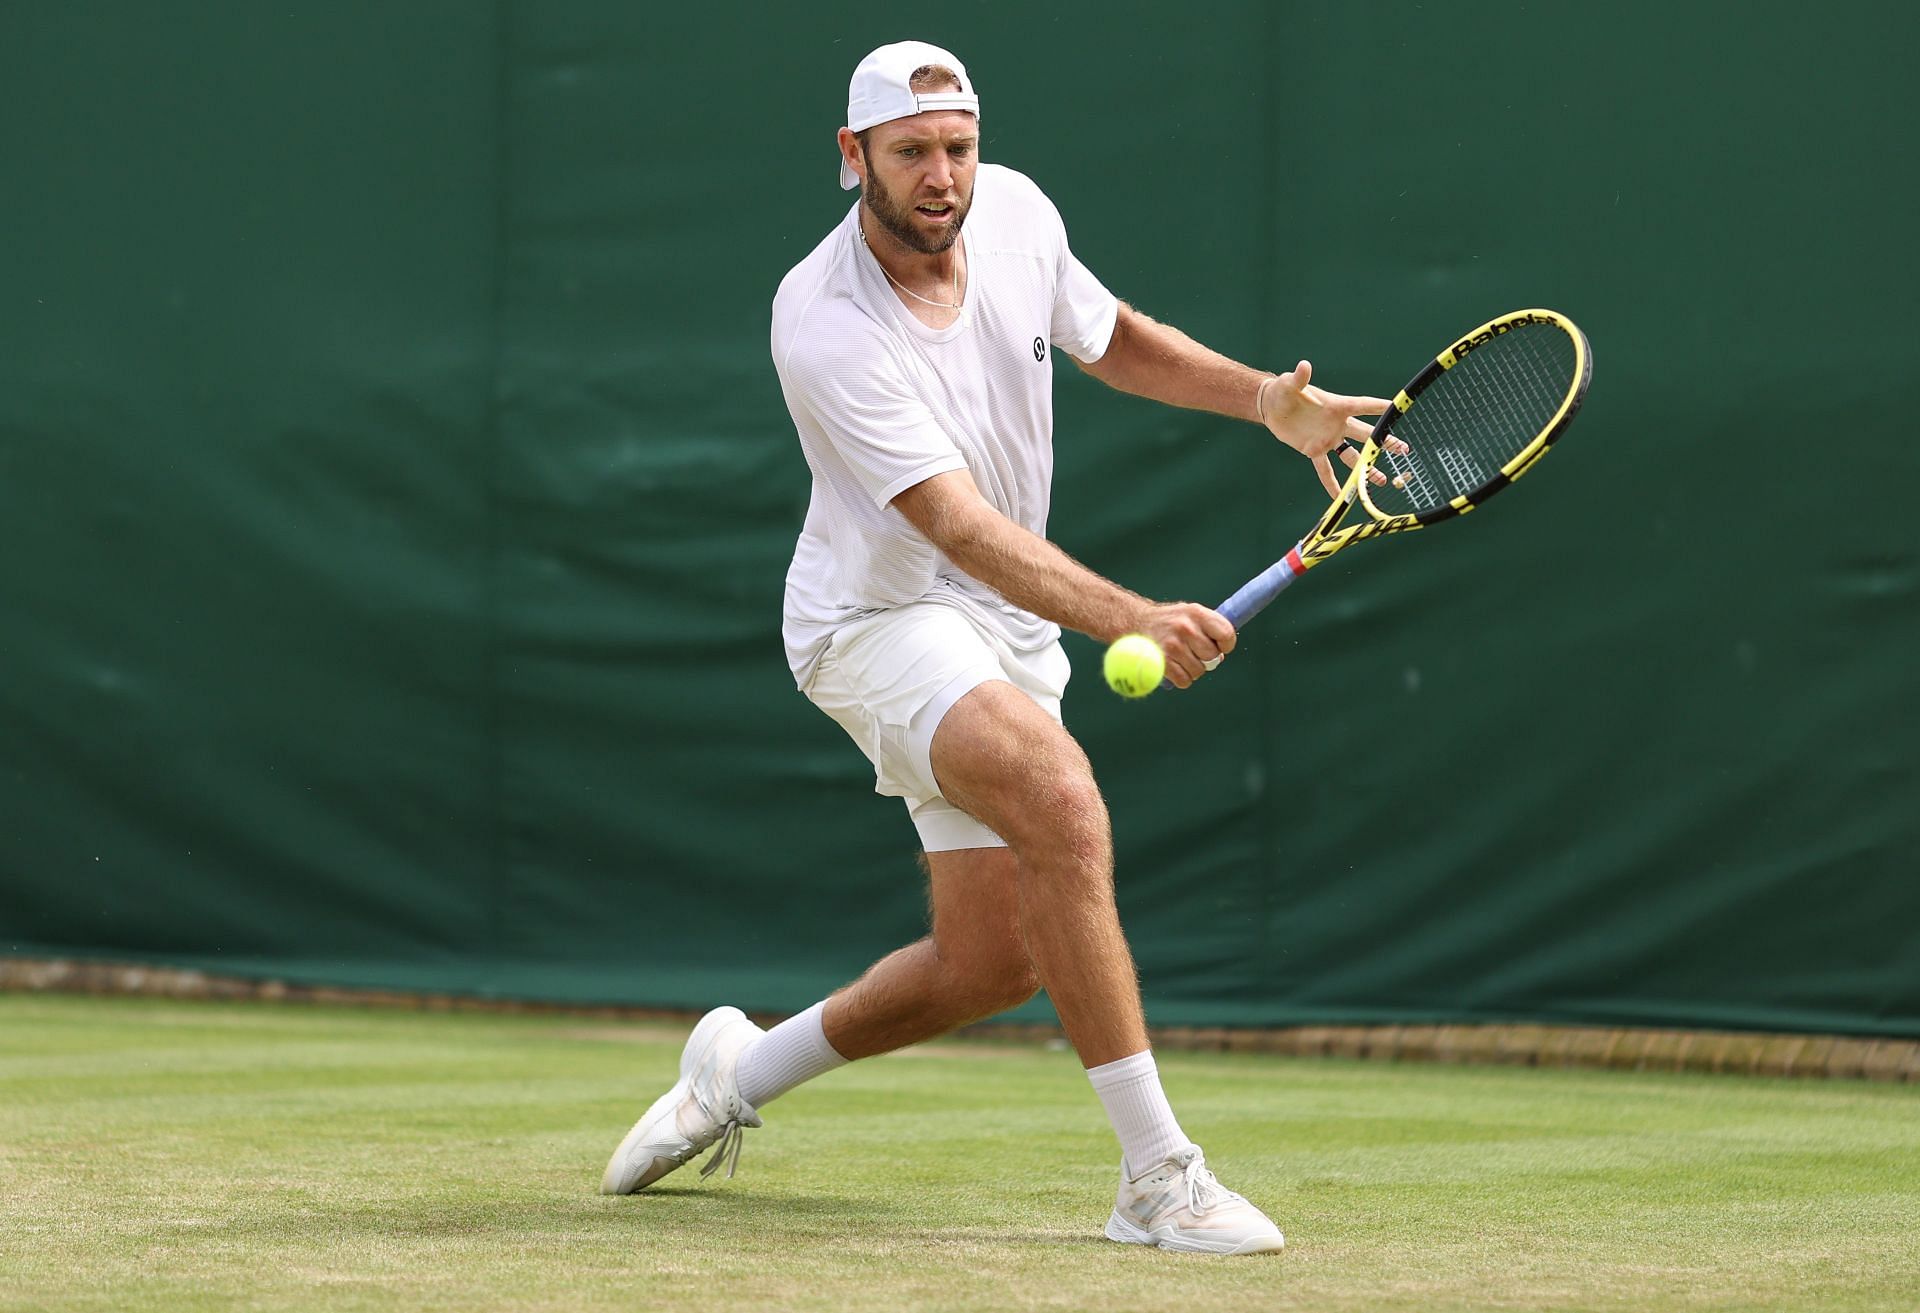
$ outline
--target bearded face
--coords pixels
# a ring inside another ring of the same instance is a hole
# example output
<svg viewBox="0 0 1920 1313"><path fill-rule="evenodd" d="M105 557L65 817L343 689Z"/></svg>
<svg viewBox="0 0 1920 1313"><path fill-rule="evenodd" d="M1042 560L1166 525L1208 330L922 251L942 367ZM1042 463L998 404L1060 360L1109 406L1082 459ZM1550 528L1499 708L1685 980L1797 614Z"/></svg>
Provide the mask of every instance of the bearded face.
<svg viewBox="0 0 1920 1313"><path fill-rule="evenodd" d="M881 126L860 143L865 169L861 200L880 227L908 249L925 255L948 251L958 239L971 203L976 166L977 124L970 114L955 112L928 113Z"/></svg>

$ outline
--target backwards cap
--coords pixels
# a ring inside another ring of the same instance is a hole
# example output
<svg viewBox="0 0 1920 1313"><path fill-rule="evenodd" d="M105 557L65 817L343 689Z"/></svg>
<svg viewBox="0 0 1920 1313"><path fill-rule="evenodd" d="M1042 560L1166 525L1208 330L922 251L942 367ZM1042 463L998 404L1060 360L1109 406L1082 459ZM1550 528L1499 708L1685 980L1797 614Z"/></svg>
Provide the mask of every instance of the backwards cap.
<svg viewBox="0 0 1920 1313"><path fill-rule="evenodd" d="M979 117L979 103L963 64L952 53L926 42L906 41L883 46L871 52L859 63L850 81L846 127L857 133L882 123L934 110L961 110ZM915 93L908 83L914 71L930 64L950 69L961 83L958 91L948 88L926 93ZM860 181L843 158L839 169L842 189L854 189Z"/></svg>

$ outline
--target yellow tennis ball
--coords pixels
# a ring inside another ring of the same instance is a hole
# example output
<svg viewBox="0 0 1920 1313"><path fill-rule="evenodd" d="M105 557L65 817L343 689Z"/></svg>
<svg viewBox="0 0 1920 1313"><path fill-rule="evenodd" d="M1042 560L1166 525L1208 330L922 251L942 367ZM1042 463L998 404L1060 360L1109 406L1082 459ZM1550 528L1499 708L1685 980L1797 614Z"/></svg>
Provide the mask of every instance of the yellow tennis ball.
<svg viewBox="0 0 1920 1313"><path fill-rule="evenodd" d="M1137 633L1122 636L1107 649L1102 666L1109 686L1117 693L1126 698L1143 698L1159 687L1165 676L1165 657L1160 645L1145 636Z"/></svg>

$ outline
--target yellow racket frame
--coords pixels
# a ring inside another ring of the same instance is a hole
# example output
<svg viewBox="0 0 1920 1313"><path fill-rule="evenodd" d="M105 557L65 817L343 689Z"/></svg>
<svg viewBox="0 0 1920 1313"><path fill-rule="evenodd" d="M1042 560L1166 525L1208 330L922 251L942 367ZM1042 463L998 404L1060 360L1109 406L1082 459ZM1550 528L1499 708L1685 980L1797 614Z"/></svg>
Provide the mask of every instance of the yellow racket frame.
<svg viewBox="0 0 1920 1313"><path fill-rule="evenodd" d="M1470 512L1531 468L1565 430L1580 407L1592 377L1591 344L1570 318L1550 309L1531 308L1500 315L1460 337L1420 370L1393 398L1393 409L1378 420L1338 496L1297 549L1302 568L1310 568L1355 542L1382 535L1422 528ZM1520 326L1550 324L1567 333L1575 349L1575 365L1569 386L1557 409L1536 436L1504 464L1498 474L1480 487L1457 496L1446 505L1415 514L1387 513L1374 505L1368 493L1368 479L1397 420L1417 405L1420 393L1477 348ZM1357 501L1369 519L1341 528L1342 520Z"/></svg>

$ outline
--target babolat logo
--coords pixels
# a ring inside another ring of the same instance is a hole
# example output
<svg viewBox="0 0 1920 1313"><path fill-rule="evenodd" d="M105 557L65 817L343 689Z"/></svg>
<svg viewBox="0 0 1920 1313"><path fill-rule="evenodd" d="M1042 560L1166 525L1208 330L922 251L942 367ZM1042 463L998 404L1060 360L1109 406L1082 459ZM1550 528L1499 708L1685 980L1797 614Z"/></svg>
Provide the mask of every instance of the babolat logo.
<svg viewBox="0 0 1920 1313"><path fill-rule="evenodd" d="M1551 324L1555 322L1550 316L1527 313L1500 320L1488 327L1457 342L1450 349L1456 360L1496 337L1522 326L1534 324Z"/></svg>
<svg viewBox="0 0 1920 1313"><path fill-rule="evenodd" d="M1400 514L1373 521L1365 525L1357 526L1355 540L1419 527L1418 519L1415 515Z"/></svg>
<svg viewBox="0 0 1920 1313"><path fill-rule="evenodd" d="M1304 560L1317 563L1329 557L1348 544L1376 536L1421 527L1416 515L1400 514L1347 527L1317 542L1306 545L1300 550Z"/></svg>

